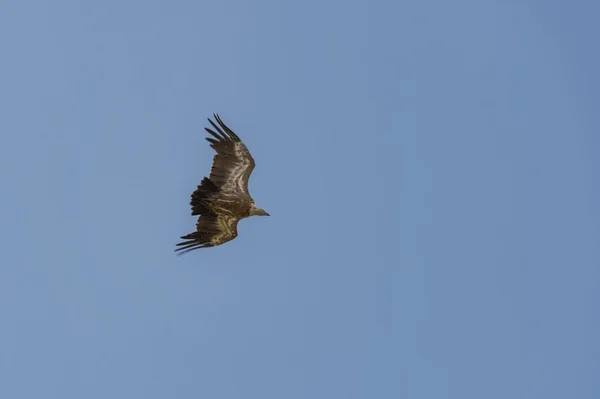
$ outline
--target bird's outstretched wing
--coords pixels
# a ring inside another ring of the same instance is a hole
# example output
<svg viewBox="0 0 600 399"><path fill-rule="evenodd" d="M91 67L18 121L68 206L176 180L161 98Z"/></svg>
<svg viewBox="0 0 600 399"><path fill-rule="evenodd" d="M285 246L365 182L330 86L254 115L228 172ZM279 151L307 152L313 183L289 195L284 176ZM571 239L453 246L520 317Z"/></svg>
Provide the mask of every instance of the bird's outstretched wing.
<svg viewBox="0 0 600 399"><path fill-rule="evenodd" d="M208 120L214 129L204 128L214 138L208 137L205 139L210 142L212 147L217 153L214 157L210 175L210 179L219 189L224 195L249 194L248 187L248 182L251 174L255 166L255 161L245 145L237 135L228 127L224 124L218 114L212 114L219 125L217 125L209 118Z"/></svg>
<svg viewBox="0 0 600 399"><path fill-rule="evenodd" d="M180 254L178 255L200 248L216 246L232 240L238 236L237 225L240 219L231 215L217 214L210 212L200 216L196 225L196 231L180 238L184 240L176 245L180 247L175 250Z"/></svg>

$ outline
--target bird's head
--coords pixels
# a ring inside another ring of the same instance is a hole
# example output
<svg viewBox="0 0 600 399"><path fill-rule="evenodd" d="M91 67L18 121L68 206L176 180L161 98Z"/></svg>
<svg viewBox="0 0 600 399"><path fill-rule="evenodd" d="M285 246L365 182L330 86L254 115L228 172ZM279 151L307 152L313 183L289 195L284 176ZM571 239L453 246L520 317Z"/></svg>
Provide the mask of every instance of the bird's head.
<svg viewBox="0 0 600 399"><path fill-rule="evenodd" d="M250 209L249 211L249 215L252 216L269 216L271 215L261 208L257 207L253 204Z"/></svg>

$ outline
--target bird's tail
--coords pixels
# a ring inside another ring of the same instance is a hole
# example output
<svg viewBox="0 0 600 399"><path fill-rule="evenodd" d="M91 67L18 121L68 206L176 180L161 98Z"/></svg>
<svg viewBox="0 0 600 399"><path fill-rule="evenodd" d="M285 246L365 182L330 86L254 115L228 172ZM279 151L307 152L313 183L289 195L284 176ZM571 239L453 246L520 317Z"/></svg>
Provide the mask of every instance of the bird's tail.
<svg viewBox="0 0 600 399"><path fill-rule="evenodd" d="M217 186L208 178L204 177L197 189L193 192L191 196L191 200L190 204L192 208L192 215L197 215L209 212L210 210L207 208L205 200L212 194L218 192Z"/></svg>

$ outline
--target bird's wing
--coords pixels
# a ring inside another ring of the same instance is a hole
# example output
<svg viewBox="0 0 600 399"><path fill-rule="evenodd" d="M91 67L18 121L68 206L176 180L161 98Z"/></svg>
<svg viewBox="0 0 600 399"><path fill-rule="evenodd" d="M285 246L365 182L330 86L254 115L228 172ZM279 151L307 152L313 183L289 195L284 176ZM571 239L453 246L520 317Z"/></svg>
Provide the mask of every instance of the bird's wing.
<svg viewBox="0 0 600 399"><path fill-rule="evenodd" d="M200 248L217 246L232 240L238 236L237 225L240 219L234 216L225 214L216 214L211 212L200 216L196 225L196 231L180 238L184 240L176 245L180 247L175 250L176 252L181 251L179 255Z"/></svg>
<svg viewBox="0 0 600 399"><path fill-rule="evenodd" d="M208 128L204 128L214 138L208 137L205 139L210 142L212 147L217 153L214 157L210 175L210 179L219 189L224 195L239 194L241 193L249 195L248 186L248 182L251 174L255 166L255 161L245 145L241 140L230 128L225 125L217 114L213 114L218 124L217 126L209 117L209 122L215 130Z"/></svg>

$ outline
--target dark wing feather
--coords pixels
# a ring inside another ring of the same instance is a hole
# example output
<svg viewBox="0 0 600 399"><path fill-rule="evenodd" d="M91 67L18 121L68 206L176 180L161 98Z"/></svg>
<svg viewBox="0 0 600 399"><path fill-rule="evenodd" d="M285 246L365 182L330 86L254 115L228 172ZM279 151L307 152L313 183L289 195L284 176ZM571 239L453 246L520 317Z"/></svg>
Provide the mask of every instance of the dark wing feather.
<svg viewBox="0 0 600 399"><path fill-rule="evenodd" d="M214 157L210 175L210 179L219 189L225 195L245 193L249 195L248 186L248 182L251 174L255 166L255 162L252 156L244 144L240 139L230 128L225 125L217 114L213 114L218 124L216 124L209 118L208 120L214 129L204 128L213 138L209 137L205 139L210 142L212 147L217 153Z"/></svg>
<svg viewBox="0 0 600 399"><path fill-rule="evenodd" d="M237 226L240 219L232 215L216 214L211 212L200 216L196 225L196 231L180 238L184 240L176 245L180 247L175 250L180 255L196 249L221 245L238 237Z"/></svg>

